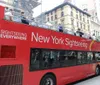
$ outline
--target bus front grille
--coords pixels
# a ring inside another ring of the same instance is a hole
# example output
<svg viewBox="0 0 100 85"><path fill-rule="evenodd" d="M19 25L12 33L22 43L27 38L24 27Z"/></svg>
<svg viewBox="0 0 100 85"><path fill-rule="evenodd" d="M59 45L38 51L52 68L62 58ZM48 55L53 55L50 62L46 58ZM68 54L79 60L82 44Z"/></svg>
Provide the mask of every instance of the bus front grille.
<svg viewBox="0 0 100 85"><path fill-rule="evenodd" d="M22 85L23 73L23 65L3 65L5 66L0 66L0 85Z"/></svg>

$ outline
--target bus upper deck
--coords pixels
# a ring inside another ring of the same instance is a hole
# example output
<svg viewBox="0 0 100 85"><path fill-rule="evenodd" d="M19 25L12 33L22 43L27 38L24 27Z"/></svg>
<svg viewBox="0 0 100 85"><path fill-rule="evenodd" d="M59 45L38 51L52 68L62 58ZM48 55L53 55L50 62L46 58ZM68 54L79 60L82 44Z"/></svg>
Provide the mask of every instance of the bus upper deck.
<svg viewBox="0 0 100 85"><path fill-rule="evenodd" d="M61 32L57 32L52 30L44 29L40 27L37 27L23 24L15 22L4 20L4 14L3 12L4 8L0 7L0 13L1 11L0 18L0 80L1 78L0 84L3 85L18 85L48 85L48 81L52 83L49 85L64 85L64 84L72 82L95 74L95 70L97 70L97 75L99 70L98 69L100 65L99 61L100 59L98 55L97 57L97 64L95 59L93 56L97 54L99 55L100 49L100 43L93 40L83 38L76 36L71 35L69 34L65 34ZM70 57L70 54L73 54L74 51L75 55L72 55ZM91 53L93 55L91 56L90 56ZM88 56L87 54L88 54L90 55ZM81 56L82 53L82 58Z"/></svg>
<svg viewBox="0 0 100 85"><path fill-rule="evenodd" d="M7 44L8 43L11 44L11 43L14 44L13 42L15 41L18 42L20 41L20 43L23 42L30 45L30 47L35 46L40 43L40 47L44 48L43 47L45 46L46 48L51 47L55 49L56 48L60 49L59 48L59 47L63 49L68 49L72 50L70 49L81 50L100 50L98 49L99 45L98 43L100 43L93 40L82 38L78 36L74 36L69 34L66 34L58 32L52 30L44 29L40 27L32 26L19 23L5 20L3 20L4 18L4 8L2 7L0 7L1 14L0 15L0 40L1 38L2 42L0 44L2 44L6 43L6 42L3 42L3 40L6 41L7 39ZM95 46L92 46L94 42L95 42L97 46L96 45L96 49Z"/></svg>

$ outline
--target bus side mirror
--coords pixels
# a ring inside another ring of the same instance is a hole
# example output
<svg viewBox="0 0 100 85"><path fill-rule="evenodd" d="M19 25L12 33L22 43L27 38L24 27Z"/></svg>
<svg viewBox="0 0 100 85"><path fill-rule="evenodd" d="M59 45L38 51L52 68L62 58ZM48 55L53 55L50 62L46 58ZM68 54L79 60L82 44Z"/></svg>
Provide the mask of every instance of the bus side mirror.
<svg viewBox="0 0 100 85"><path fill-rule="evenodd" d="M4 19L4 7L0 6L0 20L3 19Z"/></svg>

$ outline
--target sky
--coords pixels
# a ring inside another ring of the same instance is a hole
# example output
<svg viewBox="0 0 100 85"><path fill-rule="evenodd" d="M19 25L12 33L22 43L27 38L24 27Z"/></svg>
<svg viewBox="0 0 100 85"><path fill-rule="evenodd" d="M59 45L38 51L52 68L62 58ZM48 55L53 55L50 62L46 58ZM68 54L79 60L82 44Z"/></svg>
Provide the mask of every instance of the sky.
<svg viewBox="0 0 100 85"><path fill-rule="evenodd" d="M39 6L32 10L34 11L33 17L37 16L38 15L42 13L40 12L44 12L49 10L63 3L64 1L65 0L38 0L41 2L42 1L42 5ZM82 7L82 4L87 4L87 6L89 9L93 8L93 2L92 4L91 0L75 0L76 5L80 8Z"/></svg>
<svg viewBox="0 0 100 85"><path fill-rule="evenodd" d="M87 3L87 7L89 10L93 9L93 1L91 0L76 0L76 3L79 8L83 7L82 6L82 4L86 5Z"/></svg>
<svg viewBox="0 0 100 85"><path fill-rule="evenodd" d="M61 4L61 3L63 3L64 0L42 0L42 6L41 5L37 7L33 10L34 11L33 17L37 16L38 14L40 14L41 12L44 12L49 10ZM41 9L41 8L43 8ZM41 11L42 10L42 11Z"/></svg>

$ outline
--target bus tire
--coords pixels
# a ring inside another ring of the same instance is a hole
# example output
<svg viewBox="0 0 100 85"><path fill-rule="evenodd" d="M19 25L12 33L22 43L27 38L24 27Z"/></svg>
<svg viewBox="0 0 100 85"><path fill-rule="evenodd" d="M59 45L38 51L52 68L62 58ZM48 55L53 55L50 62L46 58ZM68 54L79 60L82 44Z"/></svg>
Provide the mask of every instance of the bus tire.
<svg viewBox="0 0 100 85"><path fill-rule="evenodd" d="M96 69L95 74L96 72L96 76L100 74L100 69L97 65Z"/></svg>
<svg viewBox="0 0 100 85"><path fill-rule="evenodd" d="M48 74L44 76L41 80L40 85L56 85L56 80L55 76L51 75L52 74Z"/></svg>

